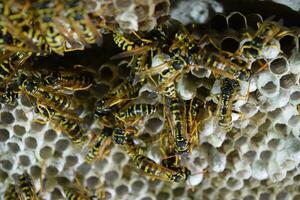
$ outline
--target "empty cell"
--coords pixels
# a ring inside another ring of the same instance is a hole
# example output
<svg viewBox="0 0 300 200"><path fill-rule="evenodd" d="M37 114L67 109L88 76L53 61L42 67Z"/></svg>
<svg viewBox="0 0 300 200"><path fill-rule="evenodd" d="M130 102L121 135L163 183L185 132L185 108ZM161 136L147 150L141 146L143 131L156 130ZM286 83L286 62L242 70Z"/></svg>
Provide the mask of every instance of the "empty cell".
<svg viewBox="0 0 300 200"><path fill-rule="evenodd" d="M0 169L0 183L4 183L7 178L8 178L8 174L4 171Z"/></svg>
<svg viewBox="0 0 300 200"><path fill-rule="evenodd" d="M173 195L177 197L180 197L184 195L185 193L185 188L183 187L178 187L174 189L173 190Z"/></svg>
<svg viewBox="0 0 300 200"><path fill-rule="evenodd" d="M125 9L129 7L129 6L133 4L132 0L113 0L114 6L118 9Z"/></svg>
<svg viewBox="0 0 300 200"><path fill-rule="evenodd" d="M255 74L255 73L268 68L269 66L269 64L267 60L263 59L258 59L252 62L250 67L252 72Z"/></svg>
<svg viewBox="0 0 300 200"><path fill-rule="evenodd" d="M28 119L25 112L22 110L16 109L15 112L15 116L18 122L19 121L27 121Z"/></svg>
<svg viewBox="0 0 300 200"><path fill-rule="evenodd" d="M41 170L40 166L34 165L30 167L30 172L31 176L35 179L39 179L41 177L42 169Z"/></svg>
<svg viewBox="0 0 300 200"><path fill-rule="evenodd" d="M32 121L30 125L32 127L30 129L32 130L30 131L39 132L44 128L45 124L44 124L37 122Z"/></svg>
<svg viewBox="0 0 300 200"><path fill-rule="evenodd" d="M235 141L235 146L239 147L243 145L247 142L247 137L243 136L242 136Z"/></svg>
<svg viewBox="0 0 300 200"><path fill-rule="evenodd" d="M256 200L256 197L252 195L247 195L247 196L242 199L244 200Z"/></svg>
<svg viewBox="0 0 300 200"><path fill-rule="evenodd" d="M114 79L116 75L114 69L115 71L115 67L112 65L104 64L106 65L102 65L99 70L99 74L100 76L99 80L110 82L110 81L114 80Z"/></svg>
<svg viewBox="0 0 300 200"><path fill-rule="evenodd" d="M52 158L53 150L50 146L45 146L41 148L39 153L41 158L46 159L50 158L51 156Z"/></svg>
<svg viewBox="0 0 300 200"><path fill-rule="evenodd" d="M48 177L49 176L52 177L50 176L54 176L58 175L59 171L56 167L51 165L52 166L48 166L45 171Z"/></svg>
<svg viewBox="0 0 300 200"><path fill-rule="evenodd" d="M272 158L272 152L268 150L264 150L266 151L262 151L260 154L260 159L267 162L268 161Z"/></svg>
<svg viewBox="0 0 300 200"><path fill-rule="evenodd" d="M122 62L118 63L118 75L119 77L124 79L127 78L130 74L131 69L129 65L128 67L128 61L120 61Z"/></svg>
<svg viewBox="0 0 300 200"><path fill-rule="evenodd" d="M228 28L228 27L226 18L227 17L222 14L216 14L211 20L210 24L212 29L214 29L219 32L223 32L227 30Z"/></svg>
<svg viewBox="0 0 300 200"><path fill-rule="evenodd" d="M35 138L33 137L28 137L26 138L25 139L25 146L30 149L35 149L37 146L37 142Z"/></svg>
<svg viewBox="0 0 300 200"><path fill-rule="evenodd" d="M0 114L1 119L1 123L6 124L10 124L14 122L15 120L15 119L12 113L8 112L1 112L1 116Z"/></svg>
<svg viewBox="0 0 300 200"><path fill-rule="evenodd" d="M287 58L280 57L278 58L277 58L272 61L271 62L269 67L271 72L274 74L278 75L282 75L286 73L289 69L288 63L286 59Z"/></svg>
<svg viewBox="0 0 300 200"><path fill-rule="evenodd" d="M114 162L117 164L118 164L122 163L125 159L125 157L124 153L120 152L116 152L112 155L114 156L112 157Z"/></svg>
<svg viewBox="0 0 300 200"><path fill-rule="evenodd" d="M44 137L45 141L46 141L50 142L55 140L57 136L57 132L55 130L51 129L50 129L46 131L44 135Z"/></svg>
<svg viewBox="0 0 300 200"><path fill-rule="evenodd" d="M26 133L26 130L24 126L19 125L15 125L13 126L14 134L21 137Z"/></svg>
<svg viewBox="0 0 300 200"><path fill-rule="evenodd" d="M268 147L271 149L277 149L277 148L281 143L280 139L276 138L272 139L268 142Z"/></svg>
<svg viewBox="0 0 300 200"><path fill-rule="evenodd" d="M276 92L277 90L277 85L272 81L267 82L264 86L261 87L261 92L263 92L265 94L272 94Z"/></svg>
<svg viewBox="0 0 300 200"><path fill-rule="evenodd" d="M150 9L149 11L149 6L147 5L136 5L135 9L134 7L134 12L138 18L139 21L141 21L145 20L148 16Z"/></svg>
<svg viewBox="0 0 300 200"><path fill-rule="evenodd" d="M127 195L129 190L127 185L121 185L117 187L116 190L117 195L121 196L121 197L126 195L126 193Z"/></svg>
<svg viewBox="0 0 300 200"><path fill-rule="evenodd" d="M293 196L293 200L300 200L300 194L297 194Z"/></svg>
<svg viewBox="0 0 300 200"><path fill-rule="evenodd" d="M64 187L62 186L66 186L70 184L71 184L71 182L67 177L63 176L58 176L56 177L56 181L60 186Z"/></svg>
<svg viewBox="0 0 300 200"><path fill-rule="evenodd" d="M104 96L109 90L111 86L110 87L109 83L106 83L102 82L98 84L91 89L93 90L92 93L96 95L96 97L100 98Z"/></svg>
<svg viewBox="0 0 300 200"><path fill-rule="evenodd" d="M55 148L56 150L61 152L64 151L68 148L70 143L69 142L67 139L61 139L57 141L55 145Z"/></svg>
<svg viewBox="0 0 300 200"><path fill-rule="evenodd" d="M153 133L157 133L158 130L160 130L163 124L163 121L159 118L158 118L154 117L156 118L151 118L147 120L145 124L145 128L150 132Z"/></svg>
<svg viewBox="0 0 300 200"><path fill-rule="evenodd" d="M252 29L257 30L258 28L258 23L264 22L263 21L263 19L261 15L254 13L252 14L250 14L246 16L247 22L247 26L251 27Z"/></svg>
<svg viewBox="0 0 300 200"><path fill-rule="evenodd" d="M283 191L279 192L276 196L276 200L289 200L290 198L290 196L288 192L286 191Z"/></svg>
<svg viewBox="0 0 300 200"><path fill-rule="evenodd" d="M20 151L20 148L18 143L12 142L8 142L8 145L7 143L10 152L15 154ZM0 134L0 140L1 138L1 132Z"/></svg>
<svg viewBox="0 0 300 200"><path fill-rule="evenodd" d="M300 103L300 91L295 91L290 95L290 99L295 102L298 103Z"/></svg>
<svg viewBox="0 0 300 200"><path fill-rule="evenodd" d="M159 0L157 4L157 1L154 9L154 15L157 19L158 18L162 16L168 15L169 14L170 6L170 2L167 0L161 0L160 2Z"/></svg>
<svg viewBox="0 0 300 200"><path fill-rule="evenodd" d="M285 74L287 75L283 75L280 79L280 86L285 89L289 89L292 86L296 84L296 76L293 74Z"/></svg>
<svg viewBox="0 0 300 200"><path fill-rule="evenodd" d="M149 196L144 196L146 197L143 197L139 200L153 200L153 198Z"/></svg>
<svg viewBox="0 0 300 200"><path fill-rule="evenodd" d="M8 140L10 138L10 134L8 130L4 129L0 129L0 142L4 142Z"/></svg>
<svg viewBox="0 0 300 200"><path fill-rule="evenodd" d="M95 189L99 183L100 182L98 177L95 176L91 176L87 178L86 181L87 187L90 188Z"/></svg>
<svg viewBox="0 0 300 200"><path fill-rule="evenodd" d="M246 29L246 17L240 13L238 12L233 12L235 13L231 13L228 17L228 24L229 28L239 31L237 30L240 30Z"/></svg>
<svg viewBox="0 0 300 200"><path fill-rule="evenodd" d="M285 35L284 37L280 38L279 42L280 42L281 51L286 55L289 56L291 56L293 50L295 50L297 45L296 37L292 35Z"/></svg>
<svg viewBox="0 0 300 200"><path fill-rule="evenodd" d="M12 161L3 159L3 160L0 161L1 165L4 170L8 170L8 171L12 169L13 165Z"/></svg>
<svg viewBox="0 0 300 200"><path fill-rule="evenodd" d="M66 167L70 167L75 166L78 162L79 161L77 156L69 155L67 156L66 157L66 161L65 165Z"/></svg>
<svg viewBox="0 0 300 200"><path fill-rule="evenodd" d="M19 164L23 166L30 166L31 164L30 158L26 155L20 155L19 158Z"/></svg>
<svg viewBox="0 0 300 200"><path fill-rule="evenodd" d="M259 197L259 200L271 200L271 194L266 192L265 193L261 193Z"/></svg>
<svg viewBox="0 0 300 200"><path fill-rule="evenodd" d="M55 188L51 193L51 199L54 199L52 200L57 199L64 199L64 196L61 190L57 188Z"/></svg>
<svg viewBox="0 0 300 200"><path fill-rule="evenodd" d="M142 187L145 187L144 182L139 180L134 181L131 185L131 188L133 193L137 193L142 192L140 191L144 188Z"/></svg>
<svg viewBox="0 0 300 200"><path fill-rule="evenodd" d="M286 124L276 123L274 126L275 130L281 135L283 136L287 136L288 134L288 128Z"/></svg>
<svg viewBox="0 0 300 200"><path fill-rule="evenodd" d="M88 175L88 173L91 169L91 165L90 165L86 163L82 163L77 169L77 170L81 175L85 176L87 173Z"/></svg>
<svg viewBox="0 0 300 200"><path fill-rule="evenodd" d="M171 195L169 193L165 192L159 192L157 195L157 200L168 200L169 199Z"/></svg>
<svg viewBox="0 0 300 200"><path fill-rule="evenodd" d="M108 181L108 184L112 183L116 181L118 179L119 175L117 171L109 171L105 173L105 179L107 183Z"/></svg>
<svg viewBox="0 0 300 200"><path fill-rule="evenodd" d="M256 157L257 153L256 152L251 150L251 151L246 152L248 153L243 154L243 159L244 157L245 161L250 163L254 161Z"/></svg>
<svg viewBox="0 0 300 200"><path fill-rule="evenodd" d="M225 51L227 51L233 53L237 51L240 45L238 40L236 38L228 37L226 38L224 38L221 42L221 49Z"/></svg>

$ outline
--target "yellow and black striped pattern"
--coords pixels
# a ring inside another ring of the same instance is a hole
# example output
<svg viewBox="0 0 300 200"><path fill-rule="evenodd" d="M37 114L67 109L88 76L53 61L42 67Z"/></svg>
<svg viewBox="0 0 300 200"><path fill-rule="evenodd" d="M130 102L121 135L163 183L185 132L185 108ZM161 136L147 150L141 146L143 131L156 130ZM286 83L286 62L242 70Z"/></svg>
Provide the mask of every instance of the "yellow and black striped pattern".
<svg viewBox="0 0 300 200"><path fill-rule="evenodd" d="M137 117L141 116L140 117L148 116L156 112L156 107L155 105L147 104L137 104L130 106L130 107L123 111L120 111L120 112L116 114L116 117L123 120L127 118Z"/></svg>

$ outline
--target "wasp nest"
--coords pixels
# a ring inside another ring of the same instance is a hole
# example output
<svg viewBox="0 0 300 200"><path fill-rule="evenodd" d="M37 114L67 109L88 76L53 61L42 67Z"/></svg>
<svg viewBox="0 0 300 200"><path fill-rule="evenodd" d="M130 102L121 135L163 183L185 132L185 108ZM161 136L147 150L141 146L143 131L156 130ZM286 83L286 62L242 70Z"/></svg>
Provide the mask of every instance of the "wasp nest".
<svg viewBox="0 0 300 200"><path fill-rule="evenodd" d="M133 170L134 166L127 152L119 145L115 145L106 152L102 152L101 157L92 164L85 162L83 147L72 144L72 140L52 123L41 123L33 110L32 100L24 94L17 104L11 105L1 104L0 121L0 188L1 197L10 184L14 182L13 177L26 171L31 175L37 190L43 199L65 199L64 188L78 181L92 193L105 192L105 199L138 199L142 200L169 199L241 199L245 200L256 199L298 199L300 195L297 184L300 178L299 164L300 146L299 136L300 128L299 103L300 105L299 30L288 27L285 33L271 40L270 45L260 51L261 58L251 60L250 67L254 74L249 82L240 81L240 90L235 94L232 106L232 130L225 131L219 126L217 113L209 108L198 110L203 117L197 129L199 137L195 143L200 143L191 153L186 165L193 172L186 182L178 184L166 182L146 176L141 171ZM253 35L265 20L258 14L244 15L236 11L228 15L218 14L209 20L210 29L205 34L210 35L210 42L202 46L205 50L214 52L215 48L228 54L234 54L250 40L247 34ZM88 101L77 106L73 109L88 125L82 129L90 132L89 139L93 139L105 126L88 118L92 100L102 98L122 82L126 82L131 73L131 63L125 59L119 62L113 61L101 63L92 69L96 81L88 92L77 91L69 95L81 102ZM115 19L123 30L151 30L156 24L156 20L169 12L169 1L130 1L116 0L100 6L114 6ZM180 77L175 88L181 99L188 102L196 96L204 102L211 102L211 107L219 106L218 98L222 95L222 81L214 76L215 71L209 68L200 67ZM164 132L167 123L163 109L158 108L138 124L138 137L136 142L142 146L151 145L144 154L156 162L160 161L160 133ZM152 105L164 102L162 96L153 84L145 83L140 86L137 93L139 98L131 100L140 105ZM169 58L156 55L152 59L152 66L163 62ZM204 21L200 15L196 8L190 15L198 22ZM204 1L208 5L218 10L219 5ZM173 14L180 13L174 7ZM81 55L80 59L90 59ZM186 2L179 2L178 7Z"/></svg>

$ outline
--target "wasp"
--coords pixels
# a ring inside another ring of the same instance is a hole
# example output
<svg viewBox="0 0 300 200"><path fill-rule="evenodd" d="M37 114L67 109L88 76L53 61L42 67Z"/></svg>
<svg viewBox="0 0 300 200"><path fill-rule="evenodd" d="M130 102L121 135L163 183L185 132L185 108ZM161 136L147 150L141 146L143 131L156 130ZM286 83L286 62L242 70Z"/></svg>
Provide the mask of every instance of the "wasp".
<svg viewBox="0 0 300 200"><path fill-rule="evenodd" d="M167 181L178 183L186 181L189 176L191 175L191 171L185 167L181 167L170 169L159 164L158 164L153 160L141 154L141 151L139 147L132 147L131 145L127 145L126 151L127 149L128 154L133 160L134 161L136 166L141 170L151 177Z"/></svg>
<svg viewBox="0 0 300 200"><path fill-rule="evenodd" d="M8 104L13 105L15 104L17 100L19 95L18 94L18 93L12 85L11 83L10 85L2 87L0 87L0 102L4 104Z"/></svg>
<svg viewBox="0 0 300 200"><path fill-rule="evenodd" d="M19 197L15 187L15 186L16 185L10 184L6 189L4 193L4 200L21 200L21 198Z"/></svg>
<svg viewBox="0 0 300 200"><path fill-rule="evenodd" d="M79 37L81 42L83 43L85 47L89 47L91 43L92 44L96 44L95 43L99 46L101 45L103 41L102 34L92 22L88 15L87 14L84 8L83 2L82 2L78 0L65 0L64 3L65 17L68 21L73 29L75 33L77 33Z"/></svg>
<svg viewBox="0 0 300 200"><path fill-rule="evenodd" d="M251 40L244 43L241 47L238 53L240 55L245 59L249 60L253 60L255 59L264 57L263 52L265 47L266 47L273 44L270 43L272 39L276 37L280 37L280 35L283 35L287 32L281 30L280 26L275 22L272 22L268 20L267 20L260 24L258 29L254 36L252 38L250 35Z"/></svg>
<svg viewBox="0 0 300 200"><path fill-rule="evenodd" d="M26 172L25 171L22 175L18 175L14 176L16 188L17 193L20 199L25 200L40 200L40 198L38 197L36 189L33 183L32 177Z"/></svg>
<svg viewBox="0 0 300 200"><path fill-rule="evenodd" d="M225 131L227 132L231 130L232 128L232 111L233 101L239 87L239 85L238 81L225 78L226 79L222 79L221 86L221 92L219 101L218 116L218 123L221 128Z"/></svg>
<svg viewBox="0 0 300 200"><path fill-rule="evenodd" d="M106 199L105 196L105 190L101 191L99 190L101 189L96 189L100 191L95 192L97 193L95 194L91 194L91 192L82 186L78 183L79 184L74 184L64 187L63 190L65 195L68 200L102 200Z"/></svg>
<svg viewBox="0 0 300 200"><path fill-rule="evenodd" d="M56 71L48 74L43 77L44 84L48 86L56 87L73 91L81 90L85 90L89 88L93 85L94 81L91 74L87 73L83 73L79 72L80 73L76 73L69 71Z"/></svg>
<svg viewBox="0 0 300 200"><path fill-rule="evenodd" d="M48 87L43 86L39 79L38 79L34 77L28 77L27 75L23 74L22 74L19 79L19 88L27 94L33 97L56 109L60 110L64 110L76 107L75 102L74 103L70 97L68 96L59 92L57 92L52 89Z"/></svg>
<svg viewBox="0 0 300 200"><path fill-rule="evenodd" d="M87 138L87 136L81 127L78 120L73 117L66 114L61 114L63 113L57 112L54 108L53 110L50 106L44 105L41 101L36 101L34 106L35 108L35 112L40 114L41 117L50 121L57 126L70 138L72 142L79 145L83 145Z"/></svg>
<svg viewBox="0 0 300 200"><path fill-rule="evenodd" d="M64 52L73 50L82 49L82 45L75 41L74 37L72 35L62 22L58 20L58 16L56 10L58 4L57 0L53 1L45 0L38 0L33 4L33 12L38 23L38 27L39 27L44 37L46 42L49 46L50 50L60 55L64 55ZM71 47L67 49L67 41Z"/></svg>
<svg viewBox="0 0 300 200"><path fill-rule="evenodd" d="M147 104L134 104L136 105L132 105L125 109L120 110L120 111L115 114L114 115L116 119L121 121L125 123L126 122L125 120L129 118L136 117L141 117L148 116L156 112L156 107L155 105Z"/></svg>
<svg viewBox="0 0 300 200"><path fill-rule="evenodd" d="M97 135L94 139L91 140L86 150L87 153L85 155L85 160L87 163L91 163L104 153L103 150L107 145L110 141L111 140L109 140L113 133L113 129L109 127L104 127L101 133L102 134Z"/></svg>
<svg viewBox="0 0 300 200"><path fill-rule="evenodd" d="M176 153L182 154L187 153L187 152L189 149L189 142L187 138L186 128L185 127L185 123L182 114L183 114L181 110L180 109L180 105L178 98L172 98L174 99L170 99L169 109L170 113L169 121L171 129L172 134L174 139L175 149L174 149Z"/></svg>
<svg viewBox="0 0 300 200"><path fill-rule="evenodd" d="M17 70L21 67L23 66L23 65L30 56L28 53L22 52L17 52L10 55L9 53L8 56L6 53L4 56L5 58L2 60L0 60L0 81L5 82L6 82L12 79L13 76L16 75ZM6 57L7 55L8 57Z"/></svg>
<svg viewBox="0 0 300 200"><path fill-rule="evenodd" d="M113 141L117 144L118 144L122 145L126 143L130 143L131 139L130 135L132 135L137 131L131 127L125 127L127 128L121 127L115 127L113 133L112 138L113 136Z"/></svg>
<svg viewBox="0 0 300 200"><path fill-rule="evenodd" d="M130 82L131 81L124 81L126 82L122 83L116 87L103 98L97 101L95 105L96 109L95 110L95 116L100 117L105 115L109 112L113 111L116 106L119 107L124 103L133 98L136 96L139 90L143 85L145 83L141 82L133 86Z"/></svg>

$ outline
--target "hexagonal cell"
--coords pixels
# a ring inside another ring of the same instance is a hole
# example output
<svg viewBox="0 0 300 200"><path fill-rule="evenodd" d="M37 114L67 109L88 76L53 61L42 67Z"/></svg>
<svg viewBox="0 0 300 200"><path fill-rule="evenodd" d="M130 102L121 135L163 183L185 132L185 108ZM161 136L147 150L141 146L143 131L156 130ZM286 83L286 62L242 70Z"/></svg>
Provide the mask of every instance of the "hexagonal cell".
<svg viewBox="0 0 300 200"><path fill-rule="evenodd" d="M279 57L277 58L272 61L271 62L269 67L271 72L276 75L282 75L288 72L289 68L288 63L286 59L287 58L281 57Z"/></svg>
<svg viewBox="0 0 300 200"><path fill-rule="evenodd" d="M67 167L71 167L75 166L78 162L79 160L77 156L69 155L67 157L66 155L66 159L65 157L66 161L65 166Z"/></svg>
<svg viewBox="0 0 300 200"><path fill-rule="evenodd" d="M31 165L31 159L26 155L19 155L19 165L27 167Z"/></svg>
<svg viewBox="0 0 300 200"><path fill-rule="evenodd" d="M124 60L118 63L118 76L123 79L125 79L129 76L131 71L131 67L127 65L129 64L129 62L125 60Z"/></svg>
<svg viewBox="0 0 300 200"><path fill-rule="evenodd" d="M256 200L256 197L250 194L250 195L245 196L243 199L244 200Z"/></svg>
<svg viewBox="0 0 300 200"><path fill-rule="evenodd" d="M110 90L111 86L109 83L105 82L100 82L102 83L99 83L95 86L92 88L92 92L96 97L101 98Z"/></svg>
<svg viewBox="0 0 300 200"><path fill-rule="evenodd" d="M42 169L41 170L40 166L34 165L30 167L30 172L31 176L35 179L39 179L41 177Z"/></svg>
<svg viewBox="0 0 300 200"><path fill-rule="evenodd" d="M116 188L116 192L118 196L123 197L128 194L129 190L129 189L127 185L122 184L122 185L117 186Z"/></svg>
<svg viewBox="0 0 300 200"><path fill-rule="evenodd" d="M4 183L7 178L8 178L8 174L4 171L0 169L0 182L3 183Z"/></svg>
<svg viewBox="0 0 300 200"><path fill-rule="evenodd" d="M132 5L133 4L132 0L113 0L114 6L118 9L126 9Z"/></svg>
<svg viewBox="0 0 300 200"><path fill-rule="evenodd" d="M1 123L6 124L10 124L14 122L15 120L15 119L12 113L8 112L4 111L6 112L1 112L0 119L1 119Z"/></svg>
<svg viewBox="0 0 300 200"><path fill-rule="evenodd" d="M147 5L137 4L134 9L134 12L138 19L138 21L144 21L149 15L150 10L149 5Z"/></svg>
<svg viewBox="0 0 300 200"><path fill-rule="evenodd" d="M163 122L160 118L156 117L152 118L151 118L146 121L145 126L146 131L150 132L148 133L152 133L154 134L160 132L162 130L164 122L163 124Z"/></svg>
<svg viewBox="0 0 300 200"><path fill-rule="evenodd" d="M271 194L267 192L263 192L265 193L261 193L259 197L259 200L271 200L272 198Z"/></svg>
<svg viewBox="0 0 300 200"><path fill-rule="evenodd" d="M255 60L255 61L251 63L251 70L254 74L260 71L265 69L265 68L269 67L269 64L267 60L263 59L259 59Z"/></svg>
<svg viewBox="0 0 300 200"><path fill-rule="evenodd" d="M37 142L35 138L33 137L27 137L26 139L25 137L24 143L25 141L25 146L30 149L35 149L37 146Z"/></svg>
<svg viewBox="0 0 300 200"><path fill-rule="evenodd" d="M248 153L243 154L243 158L248 162L250 163L254 161L257 155L257 153L256 152L251 150L251 151L246 152Z"/></svg>
<svg viewBox="0 0 300 200"><path fill-rule="evenodd" d="M286 191L281 191L283 192L279 192L276 196L276 200L287 200L291 198L289 193Z"/></svg>
<svg viewBox="0 0 300 200"><path fill-rule="evenodd" d="M280 79L280 87L285 88L283 89L288 89L292 86L296 84L296 78L295 74L285 74L287 75L283 75Z"/></svg>
<svg viewBox="0 0 300 200"><path fill-rule="evenodd" d="M28 119L25 112L22 110L16 109L15 112L15 116L18 122L19 121L27 121Z"/></svg>
<svg viewBox="0 0 300 200"><path fill-rule="evenodd" d="M58 140L55 144L55 150L62 152L66 150L69 146L70 143L68 139L62 139Z"/></svg>
<svg viewBox="0 0 300 200"><path fill-rule="evenodd" d="M51 165L51 166L46 167L45 172L47 175L48 176L52 177L58 175L59 173L59 168L58 170L55 166Z"/></svg>
<svg viewBox="0 0 300 200"><path fill-rule="evenodd" d="M239 49L240 43L238 40L238 38L231 37L227 37L223 39L222 40L220 44L222 50L233 53L237 51Z"/></svg>
<svg viewBox="0 0 300 200"><path fill-rule="evenodd" d="M154 0L155 4L154 11L154 16L157 20L158 19L161 17L169 15L170 9L170 1L168 0Z"/></svg>
<svg viewBox="0 0 300 200"><path fill-rule="evenodd" d="M220 14L216 14L211 20L210 23L211 29L213 29L219 32L223 32L227 30L228 28L227 20L225 15L218 13Z"/></svg>
<svg viewBox="0 0 300 200"><path fill-rule="evenodd" d="M235 12L231 13L228 17L228 24L229 28L239 31L241 30L245 30L247 26L246 24L247 22L245 21L247 21L245 16L239 12Z"/></svg>
<svg viewBox="0 0 300 200"><path fill-rule="evenodd" d="M105 173L105 179L107 183L107 184L111 184L115 182L119 177L119 173L116 171L109 171Z"/></svg>
<svg viewBox="0 0 300 200"><path fill-rule="evenodd" d="M135 181L131 183L131 188L132 192L137 193L137 194L141 192L142 190L143 192L145 187L146 187L144 182L140 180L135 180Z"/></svg>
<svg viewBox="0 0 300 200"><path fill-rule="evenodd" d="M162 192L164 191L160 192L157 194L157 200L166 200L170 199L171 195L167 192Z"/></svg>
<svg viewBox="0 0 300 200"><path fill-rule="evenodd" d="M259 158L260 156L260 159L266 162L268 162L272 157L272 151L266 150L261 152Z"/></svg>
<svg viewBox="0 0 300 200"><path fill-rule="evenodd" d="M292 55L292 51L296 49L297 45L297 40L298 38L296 36L292 35L286 35L279 39L279 41L281 49L282 52L289 57L290 56Z"/></svg>
<svg viewBox="0 0 300 200"><path fill-rule="evenodd" d="M14 134L21 137L26 133L26 128L23 126L19 125L15 125L13 126Z"/></svg>
<svg viewBox="0 0 300 200"><path fill-rule="evenodd" d="M55 140L57 136L58 136L56 131L52 129L49 129L45 132L44 137L45 141L51 142Z"/></svg>
<svg viewBox="0 0 300 200"><path fill-rule="evenodd" d="M115 152L112 157L113 161L117 164L119 164L123 162L124 161L126 157L124 153L122 152Z"/></svg>
<svg viewBox="0 0 300 200"><path fill-rule="evenodd" d="M53 151L52 147L48 146L45 146L41 148L39 152L41 158L46 160L46 159L50 158L53 154L54 150Z"/></svg>
<svg viewBox="0 0 300 200"><path fill-rule="evenodd" d="M98 185L100 182L99 178L96 176L91 176L86 179L86 183L88 188L96 189Z"/></svg>
<svg viewBox="0 0 300 200"><path fill-rule="evenodd" d="M10 138L10 134L8 130L4 129L0 129L0 142L5 142Z"/></svg>
<svg viewBox="0 0 300 200"><path fill-rule="evenodd" d="M77 169L78 173L80 173L80 175L84 176L89 173L89 172L91 169L91 165L90 165L86 163L82 163Z"/></svg>
<svg viewBox="0 0 300 200"><path fill-rule="evenodd" d="M64 196L61 190L57 188L55 188L51 193L51 199L64 199Z"/></svg>
<svg viewBox="0 0 300 200"><path fill-rule="evenodd" d="M0 162L2 169L9 171L12 169L13 165L12 161L13 162L14 161L10 160L2 159Z"/></svg>
<svg viewBox="0 0 300 200"><path fill-rule="evenodd" d="M226 184L229 189L234 191L242 188L243 184L243 180L235 179L237 178L230 177L227 181L227 182Z"/></svg>
<svg viewBox="0 0 300 200"><path fill-rule="evenodd" d="M258 28L258 23L262 23L263 21L263 19L261 15L254 13L252 14L250 14L246 16L247 22L247 26L252 28L253 30L257 30Z"/></svg>
<svg viewBox="0 0 300 200"><path fill-rule="evenodd" d="M99 72L100 77L99 80L100 80L108 82L110 82L114 80L116 76L116 72L117 73L114 65L110 64L104 64L100 67Z"/></svg>
<svg viewBox="0 0 300 200"><path fill-rule="evenodd" d="M7 143L10 152L14 153L15 154L20 151L20 147L18 143L12 142L8 142L8 145Z"/></svg>

